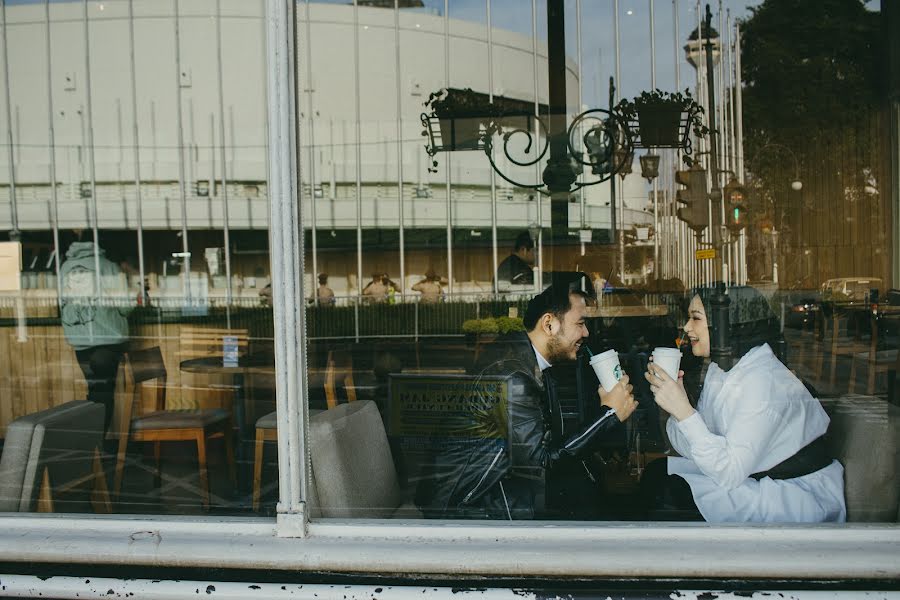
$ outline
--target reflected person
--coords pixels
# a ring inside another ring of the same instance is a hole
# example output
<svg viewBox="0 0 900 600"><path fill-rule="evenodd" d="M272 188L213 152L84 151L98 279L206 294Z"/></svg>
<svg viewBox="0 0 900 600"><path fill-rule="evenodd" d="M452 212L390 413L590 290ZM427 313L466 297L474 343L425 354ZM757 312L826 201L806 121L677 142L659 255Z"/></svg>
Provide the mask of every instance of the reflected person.
<svg viewBox="0 0 900 600"><path fill-rule="evenodd" d="M128 314L134 309L125 281L125 276L118 265L108 259L104 250L96 246L93 241L80 241L83 232L75 232L80 239L72 243L60 268L62 289L61 306L61 322L66 340L73 348L88 386L87 400L105 405L104 431L108 431L113 415L115 399L115 384L119 365L126 349L129 336Z"/></svg>
<svg viewBox="0 0 900 600"><path fill-rule="evenodd" d="M326 307L334 306L336 301L335 295L332 289L328 285L328 273L320 273L318 276L318 281L319 285L316 291L318 305Z"/></svg>
<svg viewBox="0 0 900 600"><path fill-rule="evenodd" d="M441 279L436 273L433 268L429 268L426 273L424 279L413 285L411 289L420 293L420 303L428 304L439 303L443 298L443 291Z"/></svg>
<svg viewBox="0 0 900 600"><path fill-rule="evenodd" d="M532 285L534 281L534 274L532 268L534 261L534 243L529 233L525 231L517 236L512 253L508 256L497 266L497 281L505 281L517 285Z"/></svg>

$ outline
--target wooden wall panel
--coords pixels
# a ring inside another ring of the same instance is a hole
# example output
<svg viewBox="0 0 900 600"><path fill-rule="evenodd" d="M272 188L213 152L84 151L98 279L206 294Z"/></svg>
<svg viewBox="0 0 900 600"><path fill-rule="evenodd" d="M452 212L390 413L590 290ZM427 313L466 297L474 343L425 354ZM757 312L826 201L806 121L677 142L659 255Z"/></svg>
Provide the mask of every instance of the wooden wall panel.
<svg viewBox="0 0 900 600"><path fill-rule="evenodd" d="M27 341L21 342L17 340L15 327L0 327L0 421L0 437L5 437L6 425L16 418L72 400L86 398L87 387L73 349L65 340L61 325L28 327ZM181 325L176 323L164 324L153 323L133 327L131 347L136 348L160 346L168 374L167 398L170 408L189 408L201 406L229 406L231 399L231 392L221 390L222 384L232 383L227 377L197 376L181 373L179 367L179 333Z"/></svg>

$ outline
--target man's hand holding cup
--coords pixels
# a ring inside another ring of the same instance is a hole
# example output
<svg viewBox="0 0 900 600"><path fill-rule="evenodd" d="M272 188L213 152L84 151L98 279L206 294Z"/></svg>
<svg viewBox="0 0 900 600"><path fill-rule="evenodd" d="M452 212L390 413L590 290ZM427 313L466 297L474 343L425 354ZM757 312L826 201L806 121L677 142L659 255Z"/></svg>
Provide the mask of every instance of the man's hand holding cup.
<svg viewBox="0 0 900 600"><path fill-rule="evenodd" d="M623 374L611 391L607 392L602 385L598 387L598 392L601 401L601 405L614 409L617 417L622 422L629 418L638 405L633 396L633 386L629 384L629 379L627 375Z"/></svg>

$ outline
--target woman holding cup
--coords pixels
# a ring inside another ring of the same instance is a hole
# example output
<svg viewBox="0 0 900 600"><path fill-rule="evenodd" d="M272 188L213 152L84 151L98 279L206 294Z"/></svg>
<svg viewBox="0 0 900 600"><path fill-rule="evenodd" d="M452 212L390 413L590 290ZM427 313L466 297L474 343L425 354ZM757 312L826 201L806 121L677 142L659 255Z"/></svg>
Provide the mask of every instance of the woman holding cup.
<svg viewBox="0 0 900 600"><path fill-rule="evenodd" d="M772 351L781 348L778 322L765 299L753 288L735 285L727 289L729 323L726 337L736 364L730 367L709 361L719 325L711 308L714 294L726 291L722 285L718 288L697 289L692 296L684 329L692 354L706 363L697 408L692 407L685 390L681 371L676 379L651 361L645 374L657 404L670 415L665 428L673 447L681 456L658 459L648 466L641 483L643 499L651 517L667 516L665 511L679 519L694 519L712 522L842 522L846 519L842 465L827 454L823 438L830 420L820 404Z"/></svg>

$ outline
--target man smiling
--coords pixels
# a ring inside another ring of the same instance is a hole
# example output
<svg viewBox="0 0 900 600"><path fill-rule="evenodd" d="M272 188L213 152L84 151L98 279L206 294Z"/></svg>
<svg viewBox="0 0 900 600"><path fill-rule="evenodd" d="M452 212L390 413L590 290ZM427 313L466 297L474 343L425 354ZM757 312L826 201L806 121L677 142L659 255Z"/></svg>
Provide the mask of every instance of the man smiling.
<svg viewBox="0 0 900 600"><path fill-rule="evenodd" d="M592 297L567 283L559 281L530 301L523 319L526 331L515 333L499 341L486 351L477 371L481 377L500 376L509 378L509 398L503 410L486 411L477 427L480 431L491 432L505 443L491 451L478 452L470 445L456 457L444 457L441 481L434 489L426 514L444 518L461 517L513 519L588 518L596 508L594 495L583 491L597 488L596 479L586 460L600 438L631 415L637 405L626 375L609 394L598 386L600 409L598 417L567 431L550 369L555 364L574 361L588 336L585 314Z"/></svg>

